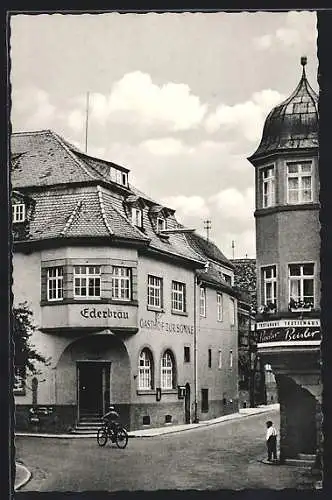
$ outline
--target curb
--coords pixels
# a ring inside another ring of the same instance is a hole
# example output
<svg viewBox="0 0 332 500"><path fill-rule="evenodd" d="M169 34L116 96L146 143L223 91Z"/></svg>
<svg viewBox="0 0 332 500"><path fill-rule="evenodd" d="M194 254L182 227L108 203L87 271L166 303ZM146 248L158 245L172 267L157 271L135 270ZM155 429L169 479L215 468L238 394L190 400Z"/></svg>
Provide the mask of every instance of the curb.
<svg viewBox="0 0 332 500"><path fill-rule="evenodd" d="M194 424L183 424L187 427L184 427L180 423L179 428L176 426L168 429L163 427L159 428L152 428L150 433L134 435L140 432L139 430L130 432L127 433L130 439L134 438L137 439L148 438L176 433L214 425L232 420L242 419L241 418L254 416L271 411L275 410L275 404L267 407L258 407L252 410L256 410L258 411L246 412L240 412L223 416L212 420L204 421ZM95 438L96 434L62 434L40 433L19 432L15 432L15 436L22 437L36 437L47 438L70 439Z"/></svg>
<svg viewBox="0 0 332 500"><path fill-rule="evenodd" d="M16 491L25 485L30 479L32 475L30 471L21 463L17 462L15 462L16 472L15 476L15 480L14 491ZM15 481L18 475L18 471L21 478L19 481Z"/></svg>

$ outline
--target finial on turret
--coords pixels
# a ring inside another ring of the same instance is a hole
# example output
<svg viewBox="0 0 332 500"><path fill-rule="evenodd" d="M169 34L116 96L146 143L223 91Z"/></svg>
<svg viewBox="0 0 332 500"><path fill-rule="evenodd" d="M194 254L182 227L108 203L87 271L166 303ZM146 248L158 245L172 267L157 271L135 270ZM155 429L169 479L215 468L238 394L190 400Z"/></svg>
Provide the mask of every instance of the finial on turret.
<svg viewBox="0 0 332 500"><path fill-rule="evenodd" d="M301 59L301 65L304 67L307 63L307 58L306 56L302 56Z"/></svg>

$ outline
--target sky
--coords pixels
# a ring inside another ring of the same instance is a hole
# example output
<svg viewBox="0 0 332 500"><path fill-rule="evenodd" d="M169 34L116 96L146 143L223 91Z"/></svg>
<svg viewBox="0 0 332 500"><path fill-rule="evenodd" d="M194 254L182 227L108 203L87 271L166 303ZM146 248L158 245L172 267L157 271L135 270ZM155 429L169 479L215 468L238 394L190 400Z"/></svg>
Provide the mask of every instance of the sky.
<svg viewBox="0 0 332 500"><path fill-rule="evenodd" d="M306 70L310 84L317 92L317 45L316 14L308 11L290 11L286 12L123 14L112 12L100 14L14 14L10 20L11 100L11 121L13 132L52 129L84 152L87 92L89 96L88 154L114 162L130 169L130 182L155 200L174 209L179 222L205 236L204 221L211 220L210 237L229 258L255 258L254 183L254 169L247 159L258 147L266 115L294 90L301 77L300 57L304 55L308 58Z"/></svg>

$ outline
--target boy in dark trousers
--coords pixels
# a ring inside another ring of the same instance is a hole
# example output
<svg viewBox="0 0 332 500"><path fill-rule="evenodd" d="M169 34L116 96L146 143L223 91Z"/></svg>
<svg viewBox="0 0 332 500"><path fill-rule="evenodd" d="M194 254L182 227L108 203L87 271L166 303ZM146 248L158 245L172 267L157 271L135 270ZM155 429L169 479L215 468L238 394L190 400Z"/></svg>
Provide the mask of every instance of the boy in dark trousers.
<svg viewBox="0 0 332 500"><path fill-rule="evenodd" d="M266 436L266 440L268 455L268 459L270 462L273 458L273 460L277 460L277 432L274 426L272 421L267 421L266 424L267 429Z"/></svg>

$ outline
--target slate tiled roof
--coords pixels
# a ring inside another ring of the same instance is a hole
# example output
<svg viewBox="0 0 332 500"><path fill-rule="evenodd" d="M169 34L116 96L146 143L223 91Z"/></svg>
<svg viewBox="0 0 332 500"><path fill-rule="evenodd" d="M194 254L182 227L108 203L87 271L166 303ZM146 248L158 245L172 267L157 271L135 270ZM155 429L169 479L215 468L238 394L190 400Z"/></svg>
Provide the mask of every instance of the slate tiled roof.
<svg viewBox="0 0 332 500"><path fill-rule="evenodd" d="M201 256L219 263L231 269L235 268L234 267L230 260L226 258L224 254L221 251L212 241L208 241L204 238L198 234L194 232L187 235L187 239L189 243Z"/></svg>
<svg viewBox="0 0 332 500"><path fill-rule="evenodd" d="M222 275L214 266L210 265L207 270L201 270L197 271L197 276L202 282L210 284L234 296L239 296L235 289L228 284L224 279Z"/></svg>

